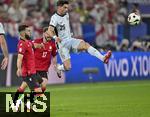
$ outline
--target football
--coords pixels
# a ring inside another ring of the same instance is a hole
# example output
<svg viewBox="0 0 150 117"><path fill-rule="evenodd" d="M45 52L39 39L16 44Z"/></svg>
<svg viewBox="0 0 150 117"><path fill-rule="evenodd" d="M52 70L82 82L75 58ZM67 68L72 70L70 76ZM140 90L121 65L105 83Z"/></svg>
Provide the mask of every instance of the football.
<svg viewBox="0 0 150 117"><path fill-rule="evenodd" d="M130 13L127 20L129 21L127 22L131 25L138 25L139 24L141 20L141 16L137 13Z"/></svg>

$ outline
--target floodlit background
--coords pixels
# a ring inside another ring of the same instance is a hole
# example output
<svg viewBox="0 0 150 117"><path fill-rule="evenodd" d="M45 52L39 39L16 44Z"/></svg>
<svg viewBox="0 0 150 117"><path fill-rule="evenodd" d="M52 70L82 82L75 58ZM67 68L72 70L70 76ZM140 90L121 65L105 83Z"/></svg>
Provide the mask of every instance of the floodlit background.
<svg viewBox="0 0 150 117"><path fill-rule="evenodd" d="M150 109L150 92L149 94L150 86L150 13L150 0L70 0L70 24L72 31L74 37L82 39L89 43L100 51L105 54L105 51L110 49L114 52L108 65L105 65L96 58L91 56L85 52L77 54L71 53L72 68L71 71L63 73L63 78L59 79L53 69L53 64L49 69L49 84L46 91L51 92L51 117L125 117L150 117L149 107ZM9 51L9 64L7 70L4 71L0 70L0 91L16 91L17 87L21 84L21 79L17 78L16 74L17 44L19 39L17 30L19 24L24 23L32 26L33 32L33 40L42 36L42 28L49 25L51 15L55 12L57 0L0 0L0 20L4 25L6 33L6 39ZM139 10L143 19L140 24L136 26L130 26L127 21L127 16L135 9ZM4 56L0 55L0 63L3 57ZM58 62L61 63L61 62L58 55Z"/></svg>

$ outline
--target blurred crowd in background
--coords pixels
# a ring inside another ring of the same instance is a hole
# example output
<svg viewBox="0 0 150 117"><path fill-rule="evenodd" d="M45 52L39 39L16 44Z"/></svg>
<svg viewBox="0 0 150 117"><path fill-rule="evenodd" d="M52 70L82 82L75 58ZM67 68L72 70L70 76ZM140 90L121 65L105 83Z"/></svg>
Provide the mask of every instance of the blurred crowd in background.
<svg viewBox="0 0 150 117"><path fill-rule="evenodd" d="M133 41L129 41L131 40L124 37L123 36L120 42L118 42L117 26L121 24L122 25L127 25L127 20L126 22L127 17L130 12L128 8L128 4L127 0L70 0L71 5L70 10L70 22L72 30L74 36L79 38L83 38L82 25L87 24L91 24L95 26L96 36L96 37L97 38L93 39L94 44L92 45L98 48L105 48L109 49L110 48L114 50L129 51L149 51L150 49L150 45L149 41L143 41L136 39ZM5 27L6 32L13 37L17 37L18 33L17 28L20 23L25 23L32 26L33 28L33 37L36 38L40 37L42 34L42 28L49 25L50 16L55 12L57 0L0 0L0 22L3 22ZM133 4L132 9L138 9L138 4Z"/></svg>

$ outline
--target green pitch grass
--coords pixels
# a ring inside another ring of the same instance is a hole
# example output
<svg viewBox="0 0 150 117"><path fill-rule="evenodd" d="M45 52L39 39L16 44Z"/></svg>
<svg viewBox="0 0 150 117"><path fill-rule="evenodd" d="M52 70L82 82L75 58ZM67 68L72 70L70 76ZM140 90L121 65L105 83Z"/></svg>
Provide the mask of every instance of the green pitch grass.
<svg viewBox="0 0 150 117"><path fill-rule="evenodd" d="M80 84L58 85L48 86L47 91L51 91L51 117L150 117L150 80L146 80L144 81L138 81L116 82L110 82L96 83ZM1 88L0 91L14 91L17 89L15 88Z"/></svg>

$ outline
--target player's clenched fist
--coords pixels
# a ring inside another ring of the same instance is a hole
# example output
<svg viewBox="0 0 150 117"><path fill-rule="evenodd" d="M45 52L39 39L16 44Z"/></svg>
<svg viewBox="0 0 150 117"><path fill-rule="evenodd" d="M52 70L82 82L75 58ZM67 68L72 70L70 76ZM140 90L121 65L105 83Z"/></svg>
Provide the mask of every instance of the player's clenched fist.
<svg viewBox="0 0 150 117"><path fill-rule="evenodd" d="M16 73L18 77L22 76L22 70L21 69L17 69L17 73Z"/></svg>
<svg viewBox="0 0 150 117"><path fill-rule="evenodd" d="M2 62L1 65L1 69L4 70L5 70L8 64L8 59L9 58L5 57Z"/></svg>
<svg viewBox="0 0 150 117"><path fill-rule="evenodd" d="M61 41L62 40L58 37L56 37L55 41L57 42L55 43L60 43Z"/></svg>

